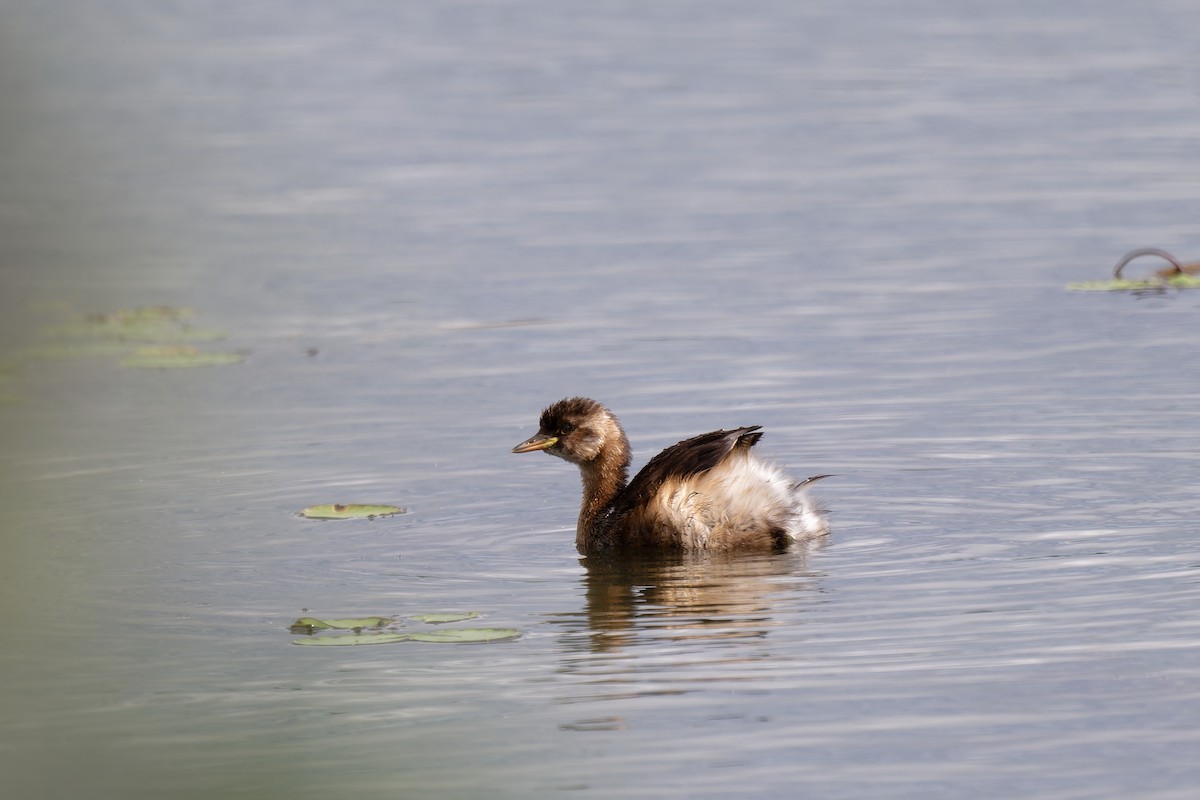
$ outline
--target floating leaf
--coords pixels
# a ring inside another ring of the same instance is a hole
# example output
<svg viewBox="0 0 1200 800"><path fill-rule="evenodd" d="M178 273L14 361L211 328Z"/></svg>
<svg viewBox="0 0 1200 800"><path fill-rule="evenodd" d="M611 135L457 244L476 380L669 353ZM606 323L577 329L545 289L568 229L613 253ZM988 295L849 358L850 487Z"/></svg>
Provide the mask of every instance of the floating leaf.
<svg viewBox="0 0 1200 800"><path fill-rule="evenodd" d="M72 323L46 329L47 334L56 338L103 339L131 342L158 342L210 341L226 337L225 331L193 328L187 322L196 315L192 309L163 306L155 306L84 315Z"/></svg>
<svg viewBox="0 0 1200 800"><path fill-rule="evenodd" d="M1160 291L1169 288L1178 288L1183 289L1200 288L1200 277L1188 274L1178 274L1167 278L1151 278L1142 280L1115 279L1102 281L1080 282L1068 284L1067 289L1074 291L1131 291L1135 292L1154 291Z"/></svg>
<svg viewBox="0 0 1200 800"><path fill-rule="evenodd" d="M234 353L212 353L200 351L194 347L179 345L162 345L138 348L133 354L119 360L119 366L131 368L189 368L214 366L239 363L245 358L241 355Z"/></svg>
<svg viewBox="0 0 1200 800"><path fill-rule="evenodd" d="M322 620L311 617L302 617L290 625L290 630L295 633L299 633L310 632L315 629L330 629L336 627Z"/></svg>
<svg viewBox="0 0 1200 800"><path fill-rule="evenodd" d="M416 621L432 624L440 624L458 622L476 618L480 616L480 612L458 612L456 613L436 613L412 615L409 618Z"/></svg>
<svg viewBox="0 0 1200 800"><path fill-rule="evenodd" d="M79 341L77 342L56 342L33 345L16 350L14 354L19 357L41 359L110 356L121 355L129 352L129 346L120 342L110 341Z"/></svg>
<svg viewBox="0 0 1200 800"><path fill-rule="evenodd" d="M315 629L352 629L377 628L392 623L395 618L374 616L354 619L323 620L312 617L302 617L292 624L291 628L293 632L304 632Z"/></svg>
<svg viewBox="0 0 1200 800"><path fill-rule="evenodd" d="M365 633L354 635L328 636L318 636L294 639L293 643L298 645L315 646L352 646L386 644L405 641L411 638L410 634L388 633Z"/></svg>
<svg viewBox="0 0 1200 800"><path fill-rule="evenodd" d="M299 512L301 516L312 519L331 520L354 519L371 519L406 513L406 508L388 505L342 504L324 504L311 506Z"/></svg>
<svg viewBox="0 0 1200 800"><path fill-rule="evenodd" d="M413 641L437 643L476 643L508 640L519 637L521 633L518 629L504 628L468 628L454 629L450 628L430 632L406 634Z"/></svg>
<svg viewBox="0 0 1200 800"><path fill-rule="evenodd" d="M347 646L394 643L405 641L460 644L493 642L515 639L521 635L520 630L509 628L445 628L426 632L398 633L392 628L379 630L396 622L396 617L373 616L351 619L324 620L313 617L301 617L289 628L293 633L310 635L295 641L298 645ZM480 616L479 612L448 612L411 615L410 619L431 624L439 624L469 620ZM336 631L352 630L353 634L342 635ZM327 632L314 635L317 630Z"/></svg>

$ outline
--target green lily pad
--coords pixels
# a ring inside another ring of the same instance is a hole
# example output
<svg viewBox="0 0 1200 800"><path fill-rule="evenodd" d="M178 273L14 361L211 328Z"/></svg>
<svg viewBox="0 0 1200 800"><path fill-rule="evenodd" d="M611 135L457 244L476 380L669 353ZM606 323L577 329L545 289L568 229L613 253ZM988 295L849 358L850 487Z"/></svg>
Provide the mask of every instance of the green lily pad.
<svg viewBox="0 0 1200 800"><path fill-rule="evenodd" d="M1115 279L1102 281L1080 282L1068 284L1067 289L1074 291L1151 291L1162 290L1166 288L1177 288L1181 289L1200 288L1200 277L1188 274L1178 274L1166 279L1158 278L1152 278L1141 280Z"/></svg>
<svg viewBox="0 0 1200 800"><path fill-rule="evenodd" d="M413 615L408 618L417 621L432 624L443 624L463 621L476 618L480 616L480 612L458 612L456 613L434 613Z"/></svg>
<svg viewBox="0 0 1200 800"><path fill-rule="evenodd" d="M145 368L149 369L206 367L238 363L245 359L242 355L234 353L219 353L203 352L191 346L171 345L140 347L135 352L119 361L120 366L130 368Z"/></svg>
<svg viewBox="0 0 1200 800"><path fill-rule="evenodd" d="M351 629L378 628L394 622L395 618L374 616L352 619L323 620L311 617L302 617L292 624L291 629L295 632L302 632L315 629Z"/></svg>
<svg viewBox="0 0 1200 800"><path fill-rule="evenodd" d="M298 513L305 518L325 520L359 519L372 519L406 513L406 508L388 505L342 504L324 504L311 506L302 510Z"/></svg>
<svg viewBox="0 0 1200 800"><path fill-rule="evenodd" d="M457 629L449 628L430 632L408 634L408 638L414 641L437 643L477 643L510 640L519 637L521 633L518 629L504 628L463 628Z"/></svg>
<svg viewBox="0 0 1200 800"><path fill-rule="evenodd" d="M124 354L129 352L129 346L123 343L114 341L74 341L72 342L52 342L33 345L14 351L15 355L22 358L42 359L77 358L82 357L115 356Z"/></svg>
<svg viewBox="0 0 1200 800"><path fill-rule="evenodd" d="M192 309L163 306L154 306L104 313L82 315L75 322L48 328L44 332L55 338L106 340L129 342L164 342L209 341L225 338L226 331L194 328L188 322L197 315Z"/></svg>
<svg viewBox="0 0 1200 800"><path fill-rule="evenodd" d="M410 634L388 633L366 633L362 634L334 636L317 636L294 639L293 644L308 646L350 646L388 644L407 640L411 638Z"/></svg>
<svg viewBox="0 0 1200 800"><path fill-rule="evenodd" d="M395 643L405 641L458 644L495 642L515 639L521 635L521 630L510 628L446 628L416 632L396 632L396 617L370 616L361 618L325 620L313 617L301 617L289 627L293 634L309 634L293 642L304 645L347 646ZM463 621L480 617L480 612L446 612L410 615L408 619L429 624L440 624ZM341 631L353 631L345 634Z"/></svg>

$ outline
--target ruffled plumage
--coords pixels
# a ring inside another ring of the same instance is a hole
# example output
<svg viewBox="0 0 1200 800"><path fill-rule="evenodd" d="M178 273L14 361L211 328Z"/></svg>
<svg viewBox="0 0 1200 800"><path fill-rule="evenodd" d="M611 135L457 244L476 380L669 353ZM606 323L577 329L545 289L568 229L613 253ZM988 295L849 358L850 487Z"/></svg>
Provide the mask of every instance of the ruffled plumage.
<svg viewBox="0 0 1200 800"><path fill-rule="evenodd" d="M627 480L631 454L627 437L612 411L592 399L577 397L556 402L542 412L538 433L513 448L513 453L542 450L579 466L583 485L583 500L577 526L576 544L580 551L644 547L709 550L785 548L791 541L824 535L829 530L822 507L807 496L807 488L824 474L796 482L778 468L759 459L750 451L762 436L760 425L715 431L679 442L651 459L632 481Z"/></svg>

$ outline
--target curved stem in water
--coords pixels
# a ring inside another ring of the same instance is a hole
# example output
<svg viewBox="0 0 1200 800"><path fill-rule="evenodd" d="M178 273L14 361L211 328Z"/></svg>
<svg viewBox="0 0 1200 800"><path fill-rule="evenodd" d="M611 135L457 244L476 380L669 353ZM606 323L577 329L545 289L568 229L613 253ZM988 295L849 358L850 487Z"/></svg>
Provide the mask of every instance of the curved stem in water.
<svg viewBox="0 0 1200 800"><path fill-rule="evenodd" d="M1149 247L1145 248L1139 248L1126 253L1117 264L1114 269L1114 279L1118 280L1122 279L1121 273L1123 269L1128 263L1137 258L1148 255L1157 256L1164 259L1174 266L1176 274L1184 272L1183 265L1172 255L1164 250L1158 248Z"/></svg>

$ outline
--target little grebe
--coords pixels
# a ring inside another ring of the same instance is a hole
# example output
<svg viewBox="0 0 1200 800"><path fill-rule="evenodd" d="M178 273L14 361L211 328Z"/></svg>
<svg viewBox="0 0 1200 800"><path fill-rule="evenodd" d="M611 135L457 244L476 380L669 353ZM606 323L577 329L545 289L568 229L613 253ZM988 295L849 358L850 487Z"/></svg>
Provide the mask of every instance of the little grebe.
<svg viewBox="0 0 1200 800"><path fill-rule="evenodd" d="M805 496L808 485L826 476L822 474L797 482L750 452L762 435L759 426L714 431L679 442L653 458L629 483L628 479L631 451L625 432L610 410L592 399L577 397L558 401L542 411L538 433L512 449L515 454L541 450L577 465L582 473L583 498L577 526L576 546L581 552L639 546L718 550L785 547L790 541L824 535L828 529L821 507Z"/></svg>

